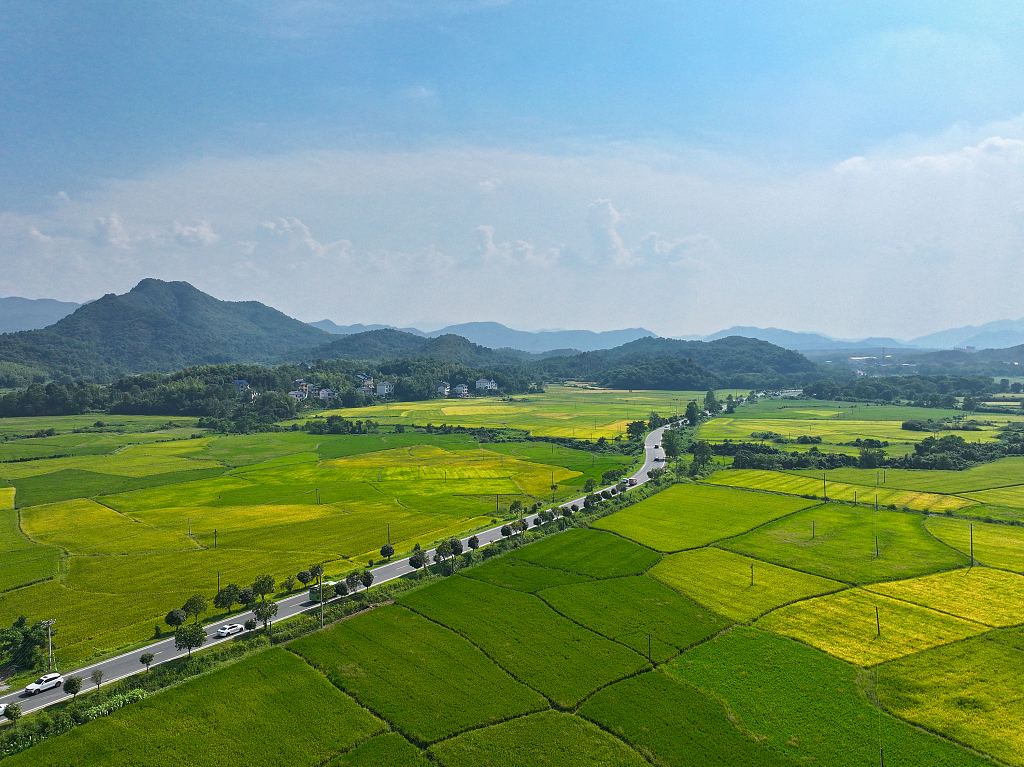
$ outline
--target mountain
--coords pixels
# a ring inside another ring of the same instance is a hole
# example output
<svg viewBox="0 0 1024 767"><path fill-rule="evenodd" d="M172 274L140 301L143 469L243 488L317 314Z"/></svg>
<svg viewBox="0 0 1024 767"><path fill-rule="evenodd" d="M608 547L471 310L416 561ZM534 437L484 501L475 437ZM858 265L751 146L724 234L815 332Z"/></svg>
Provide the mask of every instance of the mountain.
<svg viewBox="0 0 1024 767"><path fill-rule="evenodd" d="M739 336L759 339L794 351L809 351L843 349L847 350L883 348L907 348L909 344L890 338L870 338L854 341L841 341L819 333L797 332L775 328L762 328L746 326L735 326L702 338L706 341L712 341L731 336Z"/></svg>
<svg viewBox="0 0 1024 767"><path fill-rule="evenodd" d="M511 349L535 353L556 352L563 353L567 350L589 351L612 348L636 339L657 334L642 328L636 328L599 332L584 330L555 330L532 332L514 330L496 322L471 322L453 325L427 333L414 328L400 328L404 332L429 338L453 335L463 337L475 344L493 349ZM381 329L400 329L386 325L356 325L340 326L327 319L310 324L333 334L348 335Z"/></svg>
<svg viewBox="0 0 1024 767"><path fill-rule="evenodd" d="M370 331L384 329L398 329L390 325L371 324L371 325L356 324L345 326L341 326L328 319L326 319L308 324L335 335L350 335ZM403 328L399 329L404 332L426 337L424 336L428 335L415 328Z"/></svg>
<svg viewBox="0 0 1024 767"><path fill-rule="evenodd" d="M599 332L584 330L568 330L531 332L515 330L495 322L472 322L449 326L427 334L432 337L447 335L459 335L476 344L494 349L507 348L530 352L548 352L556 350L573 349L588 351L613 348L622 344L647 336L658 335L641 327Z"/></svg>
<svg viewBox="0 0 1024 767"><path fill-rule="evenodd" d="M1024 344L1024 319L1017 320L1002 320L990 322L979 326L965 326L941 331L914 339L910 343L925 348L942 349L971 346L981 349L994 348L1004 348Z"/></svg>
<svg viewBox="0 0 1024 767"><path fill-rule="evenodd" d="M193 365L234 362L269 362L278 360L287 352L297 353L330 339L330 335L260 303L221 301L200 291L187 283L145 279L125 295L107 294L48 327L0 336L0 360L37 365L55 374L104 381L121 375L151 371L169 372Z"/></svg>
<svg viewBox="0 0 1024 767"><path fill-rule="evenodd" d="M391 328L384 328L349 335L334 339L307 352L305 356L311 359L324 359L379 360L403 358L414 359L428 359L471 366L512 366L559 356L578 354L578 350L565 349L536 354L510 348L492 349L474 343L463 337L452 334L446 334L432 338L427 338Z"/></svg>
<svg viewBox="0 0 1024 767"><path fill-rule="evenodd" d="M76 303L63 302L52 299L29 299L17 297L0 298L0 333L6 333L45 328L75 311L80 305Z"/></svg>

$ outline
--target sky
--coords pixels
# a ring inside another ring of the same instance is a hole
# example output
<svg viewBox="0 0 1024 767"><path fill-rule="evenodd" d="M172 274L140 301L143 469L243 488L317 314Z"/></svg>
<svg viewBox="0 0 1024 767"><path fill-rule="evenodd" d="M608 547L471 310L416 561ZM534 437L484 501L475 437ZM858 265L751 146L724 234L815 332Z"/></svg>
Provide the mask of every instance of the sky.
<svg viewBox="0 0 1024 767"><path fill-rule="evenodd" d="M0 294L79 301L128 290L144 277L186 281L223 300L259 300L300 319L434 328L468 321L497 321L519 329L644 327L663 335L699 335L736 325L812 330L843 338L890 336L905 339L950 327L1024 316L1024 6L1017 2L699 2L688 0L150 0L146 2L0 0Z"/></svg>

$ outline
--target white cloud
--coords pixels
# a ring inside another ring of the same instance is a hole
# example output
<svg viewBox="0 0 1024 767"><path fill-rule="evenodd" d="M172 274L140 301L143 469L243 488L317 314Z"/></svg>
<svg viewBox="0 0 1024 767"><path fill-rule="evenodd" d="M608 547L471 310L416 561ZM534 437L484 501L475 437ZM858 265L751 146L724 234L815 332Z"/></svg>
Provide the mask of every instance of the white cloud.
<svg viewBox="0 0 1024 767"><path fill-rule="evenodd" d="M173 235L175 240L180 244L188 246L209 246L215 244L221 237L213 231L209 222L205 221L200 221L196 226L187 226L175 221L173 228Z"/></svg>
<svg viewBox="0 0 1024 767"><path fill-rule="evenodd" d="M117 211L109 213L109 216L97 218L95 222L95 240L102 244L125 250L131 247L132 241L125 228Z"/></svg>
<svg viewBox="0 0 1024 767"><path fill-rule="evenodd" d="M587 210L587 219L594 255L601 259L609 260L617 266L628 266L634 263L633 255L630 250L626 248L617 230L617 226L621 220L621 216L608 199L599 199L590 204Z"/></svg>

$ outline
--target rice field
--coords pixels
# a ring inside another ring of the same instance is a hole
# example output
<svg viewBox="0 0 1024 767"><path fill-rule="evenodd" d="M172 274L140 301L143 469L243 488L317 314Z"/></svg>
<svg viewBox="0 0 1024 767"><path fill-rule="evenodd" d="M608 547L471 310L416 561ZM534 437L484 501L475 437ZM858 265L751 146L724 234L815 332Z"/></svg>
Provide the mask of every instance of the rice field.
<svg viewBox="0 0 1024 767"><path fill-rule="evenodd" d="M808 501L761 493L753 493L711 486L682 484L673 486L666 490L597 522L594 527L617 533L658 551L669 552L698 547L743 533L767 522L793 513L812 504Z"/></svg>
<svg viewBox="0 0 1024 767"><path fill-rule="evenodd" d="M413 741L425 745L467 730L548 708L544 698L512 678L463 637L403 607L392 605L373 610L291 643L289 649L303 657L326 674L332 682L379 715ZM439 707L411 706L407 703L426 691L469 690L476 688L487 689L488 696L455 695Z"/></svg>
<svg viewBox="0 0 1024 767"><path fill-rule="evenodd" d="M703 548L671 555L665 558L650 571L651 576L714 611L735 621L748 622L782 605L798 600L843 589L846 584L756 560L716 548Z"/></svg>
<svg viewBox="0 0 1024 767"><path fill-rule="evenodd" d="M878 670L878 695L884 704L900 716L991 755L1011 765L1024 765L1024 730L1020 727L1024 714L1024 678L1020 673L1024 655L1019 649L982 638L938 648L880 666Z"/></svg>
<svg viewBox="0 0 1024 767"><path fill-rule="evenodd" d="M455 631L483 650L492 660L515 678L549 698L556 707L566 709L576 706L590 693L611 682L633 674L648 665L647 658L622 645L579 627L566 620L535 596L494 586L457 575L426 589L401 597L401 604Z"/></svg>
<svg viewBox="0 0 1024 767"><path fill-rule="evenodd" d="M648 763L634 750L588 721L556 711L546 711L487 728L469 732L431 748L429 753L437 762L445 767L535 767L546 764L555 767L645 767Z"/></svg>
<svg viewBox="0 0 1024 767"><path fill-rule="evenodd" d="M551 567L539 565L523 560L506 556L493 559L464 573L468 577L497 586L532 593L552 587L592 581L592 577Z"/></svg>
<svg viewBox="0 0 1024 767"><path fill-rule="evenodd" d="M708 483L722 486L752 489L822 499L826 496L830 500L871 504L877 503L881 506L893 506L935 512L954 511L974 505L979 502L956 496L888 488L877 488L850 484L830 480L827 472L815 478L787 472L745 469L735 470L718 471L707 479Z"/></svg>
<svg viewBox="0 0 1024 767"><path fill-rule="evenodd" d="M973 548L975 562L995 568L999 568L1024 573L1024 528L1015 526L996 524L943 517L929 517L925 522L926 529L938 539L969 557Z"/></svg>
<svg viewBox="0 0 1024 767"><path fill-rule="evenodd" d="M1018 508L1024 508L1024 484L1015 486L968 492L963 495L977 503Z"/></svg>
<svg viewBox="0 0 1024 767"><path fill-rule="evenodd" d="M526 430L535 436L552 436L591 440L601 438L612 439L624 433L630 421L647 419L650 412L658 412L663 416L683 412L689 400L703 401L705 392L591 390L569 386L550 385L544 394L518 396L512 401L495 397L435 400L423 402L390 403L369 407L333 410L323 415L337 414L350 419L372 419L385 425L398 424L422 426L431 423L436 426L444 424L478 428L514 428ZM719 396L746 393L738 390L719 390Z"/></svg>
<svg viewBox="0 0 1024 767"><path fill-rule="evenodd" d="M862 666L870 666L985 633L988 626L858 588L810 599L780 608L757 621L756 627L801 641L848 662Z"/></svg>
<svg viewBox="0 0 1024 767"><path fill-rule="evenodd" d="M749 533L720 544L723 548L824 577L851 583L863 583L928 574L969 564L969 558L939 541L926 530L924 515L833 504L803 511L765 525Z"/></svg>
<svg viewBox="0 0 1024 767"><path fill-rule="evenodd" d="M904 581L896 581L864 587L869 591L950 614L992 627L1002 627L1024 624L1024 576L981 566L940 573Z"/></svg>
<svg viewBox="0 0 1024 767"><path fill-rule="evenodd" d="M872 494L876 486L884 490L900 489L943 494L958 494L1024 484L1024 457L1012 456L961 471L841 468L827 472L829 480L872 488ZM820 481L821 471L794 471L790 472Z"/></svg>
<svg viewBox="0 0 1024 767"><path fill-rule="evenodd" d="M74 729L60 737L48 739L28 751L4 759L11 766L44 764L53 767L220 767L228 754L259 754L259 764L271 767L314 767L386 728L385 724L350 699L298 657L282 649L273 649L203 677L202 683L181 685ZM281 735L289 731L302 735L293 739ZM239 700L243 689L244 703Z"/></svg>
<svg viewBox="0 0 1024 767"><path fill-rule="evenodd" d="M981 767L992 763L985 757L969 753L953 743L920 730L877 709L870 701L870 675L804 644L752 628L737 627L679 656L664 668L669 676L690 684L724 704L736 726L776 752L790 757L796 764L818 764L833 767L861 767L878 764L882 747L886 763L904 767Z"/></svg>
<svg viewBox="0 0 1024 767"><path fill-rule="evenodd" d="M399 767L430 767L430 763L419 749L412 745L399 733L389 732L374 737L328 763L326 767Z"/></svg>
<svg viewBox="0 0 1024 767"><path fill-rule="evenodd" d="M516 559L598 578L618 577L643 573L662 558L658 553L612 534L595 530L574 529L557 536L550 537L533 545L513 552L510 556Z"/></svg>

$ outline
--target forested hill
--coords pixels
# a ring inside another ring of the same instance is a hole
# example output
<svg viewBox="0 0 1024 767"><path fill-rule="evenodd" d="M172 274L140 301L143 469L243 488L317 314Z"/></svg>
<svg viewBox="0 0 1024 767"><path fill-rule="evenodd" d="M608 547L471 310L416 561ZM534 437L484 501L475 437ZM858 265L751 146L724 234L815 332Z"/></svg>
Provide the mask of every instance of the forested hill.
<svg viewBox="0 0 1024 767"><path fill-rule="evenodd" d="M125 295L110 294L80 308L48 328L0 335L0 360L45 370L52 376L66 376L78 379L105 381L127 374L151 371L170 372L193 365L238 362L276 362L289 353L297 355L332 338L328 333L292 318L275 309L255 301L237 302L221 301L185 283L145 279Z"/></svg>
<svg viewBox="0 0 1024 767"><path fill-rule="evenodd" d="M733 336L709 342L647 337L609 350L595 351L536 363L535 368L551 378L589 380L615 388L697 389L721 386L748 387L786 386L812 380L820 373L821 368L801 354L755 339Z"/></svg>

